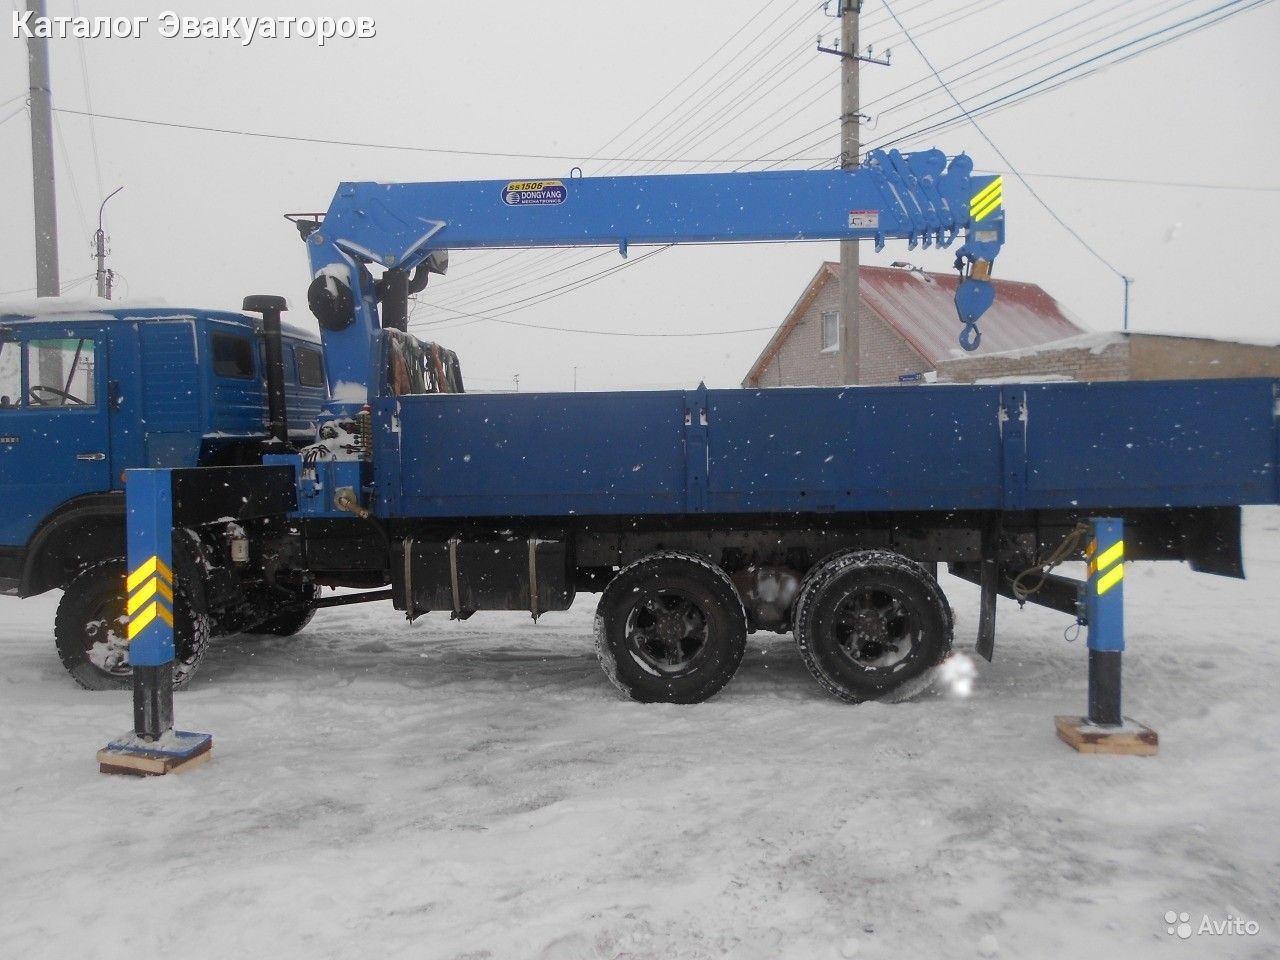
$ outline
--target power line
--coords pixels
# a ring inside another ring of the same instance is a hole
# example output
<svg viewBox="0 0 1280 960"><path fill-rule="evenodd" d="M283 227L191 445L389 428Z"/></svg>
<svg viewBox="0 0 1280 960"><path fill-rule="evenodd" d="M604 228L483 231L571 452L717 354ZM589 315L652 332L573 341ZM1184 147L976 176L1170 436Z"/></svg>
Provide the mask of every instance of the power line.
<svg viewBox="0 0 1280 960"><path fill-rule="evenodd" d="M1144 183L1157 186L1203 187L1210 189L1259 189L1271 192L1272 188L1266 188L1268 187L1256 188L1238 185L1220 184L1199 184L1178 182L1162 181L1139 181L1137 180L1129 181L1122 178L1101 178L1073 177L1069 175L1049 174L1039 175L1041 174L1028 174L1025 176L1031 176L1035 177L1042 176L1049 178L1074 179L1085 181L1107 182L1109 179L1118 182L1127 182ZM1063 14L1060 14L1053 17L1046 18L1045 20L1041 21L1029 28L1022 30L1010 37L1006 38L999 44L992 45L977 52L980 54L989 50L1019 36L1023 36L1031 31L1044 26L1048 23L1060 18ZM491 292L480 298L481 300L494 298L502 293L508 292L508 289L514 289L514 287L510 288L506 288L497 291ZM563 294L555 294L550 291L546 291L538 297L545 297L545 299L550 299L554 296ZM559 270L553 271L553 273L560 273L567 269L569 269L581 265L581 262L588 262L586 261L581 261L580 263L574 264L569 267L562 268ZM1045 38L1041 38L1041 39L1032 44L1025 45L1022 49L1028 49L1033 46L1042 43ZM909 40L913 38L911 36L903 26L902 31L903 35L907 36ZM468 298L464 296L449 302L455 303ZM1096 255L1098 253L1086 244L1085 243L1086 248ZM770 166L776 166L778 162L785 162L785 159L794 159L794 156L786 158L782 161L776 162ZM1045 205L1043 199L1037 196L1037 200L1043 205ZM1104 260L1103 261L1108 267L1114 271L1115 268L1110 266L1111 265ZM901 22L895 15L894 19L901 27ZM1052 210L1050 210L1051 215L1060 220ZM952 95L950 89L946 89L946 93L950 96ZM795 139L802 139L809 134L805 134ZM1064 222L1063 226L1071 232L1070 229ZM1022 175L1014 173L1015 176L1022 178ZM1029 188L1029 190L1034 196L1035 191ZM1078 234L1074 234L1078 240L1081 239ZM829 124L824 124L822 127L816 129L822 129ZM572 288L575 286L571 284L567 287ZM915 85L921 81L917 81L911 85ZM941 78L936 76L936 71L935 73L935 77L940 80ZM551 296L546 296L546 294L551 294ZM970 71L971 74L976 71ZM535 299L531 297L526 299ZM769 151L773 153L777 151ZM1047 205L1045 209L1049 209ZM594 257L588 259L596 259ZM1112 9L1119 9L1117 7ZM807 147L802 149L808 149ZM559 288L553 288L558 290Z"/></svg>
<svg viewBox="0 0 1280 960"><path fill-rule="evenodd" d="M2 118L0 118L0 126L2 126L10 120L19 115L25 112L27 109L25 103Z"/></svg>
<svg viewBox="0 0 1280 960"><path fill-rule="evenodd" d="M63 290L70 289L95 278L95 274L91 273L66 282L61 285ZM9 296L24 293L29 293L38 290L34 285L29 287L12 289L8 290L0 291L0 296Z"/></svg>
<svg viewBox="0 0 1280 960"><path fill-rule="evenodd" d="M1118 277L1128 283L1128 278L1090 244L1062 218L1058 215L1021 174L1015 166L975 119L968 112L962 103L942 78L928 57L909 32L903 28L907 40L921 59L961 112L965 114L974 128L1031 195L1044 209L1057 222L1100 262ZM901 25L888 0L883 0L886 10Z"/></svg>
<svg viewBox="0 0 1280 960"><path fill-rule="evenodd" d="M607 141L586 160L605 160L595 154L603 152L629 130L642 120L716 57L770 7L775 0L767 0L763 5L706 58L687 74L648 108Z"/></svg>
<svg viewBox="0 0 1280 960"><path fill-rule="evenodd" d="M1009 58L1032 49L1051 39L1061 39L1061 31L1057 34L1033 40L1010 52L981 64L951 80L953 84L961 80L980 74L992 67L1001 67L1011 65ZM936 87L931 90L917 94L882 109L877 115L877 122L885 116L941 91ZM797 148L795 152L772 163L771 167L794 160L799 160L801 156L825 141L829 135L824 134L816 140L810 140ZM871 146L884 146L889 137L903 130L917 128L921 121L946 111L939 110L895 129L889 133L880 135ZM808 138L838 122L837 118L831 118L818 126L770 152L777 152ZM925 76L865 104L868 108L889 99L896 94L902 93L931 79ZM1007 78L986 89L983 93L994 91L1018 79L1035 73L1048 64L1041 64L1015 76ZM944 71L963 64L1019 35L1015 34L996 44L975 52L948 65ZM1096 44L1092 42L1047 62L1052 63L1060 61L1071 55L1086 50ZM1070 30L1083 24L1098 22L1098 15L1092 15L1066 28ZM1050 17L1035 24L1029 29L1034 30L1044 26L1058 18ZM1111 11L1126 5L1132 0L1122 0ZM1030 57L1012 61L1012 66L1027 61ZM1107 28L1106 24L1087 33L1096 33ZM1182 0L1184 5L1196 0ZM834 86L823 92L828 93L834 90ZM1160 6L1163 0L1157 0L1156 6ZM927 31L917 34L923 37Z"/></svg>
<svg viewBox="0 0 1280 960"><path fill-rule="evenodd" d="M592 284L620 271L631 268L670 248L670 244L657 248L642 255L575 281L513 301L495 306L491 310L499 310L509 313L526 303L530 306L555 298L575 289ZM420 321L418 326L430 326L446 321ZM493 316L480 316L479 319L493 319Z"/></svg>
<svg viewBox="0 0 1280 960"><path fill-rule="evenodd" d="M629 142L620 152L626 153L646 141L651 132L660 128L669 134L670 128L665 126L672 116L684 110L687 104L680 104L668 111L652 123L638 136ZM723 64L704 81L704 87L709 84L740 57L751 49L753 45L779 22L787 13L785 7L783 12L768 23L765 27L743 46L741 50ZM803 14L798 23L822 9L820 5L811 2L805 6ZM660 130L657 136L649 140L650 145L662 142L666 135ZM705 97L697 103L705 103ZM767 43L765 53L770 48ZM738 75L745 71L739 70Z"/></svg>
<svg viewBox="0 0 1280 960"><path fill-rule="evenodd" d="M612 331L539 324L510 320L505 318L456 310L449 308L442 308L461 317L475 318L470 322L489 321L528 329L585 335L621 337L628 338L691 338L736 335L776 331L777 324L760 327L698 332L654 332ZM442 330L457 329L471 323L459 323L436 328Z"/></svg>
<svg viewBox="0 0 1280 960"><path fill-rule="evenodd" d="M1229 2L1127 41L987 102L961 114L913 131L895 139L882 141L878 146L889 146L955 126L974 116L983 116L1053 91L1068 83L1094 75L1102 69L1122 63L1254 8L1273 0L1231 0ZM1159 37L1163 38L1135 50L1129 48ZM1193 24L1190 28L1172 36L1163 35ZM982 92L989 93L1011 81L1006 81ZM1122 57L1112 55L1127 50ZM1209 22L1195 23L1213 17ZM934 116L945 111L935 111Z"/></svg>
<svg viewBox="0 0 1280 960"><path fill-rule="evenodd" d="M649 152L722 97L734 82L747 76L783 38L820 9L812 4L805 8L799 17L787 23L782 30L766 40L764 46L752 55L756 42L765 37L787 15L785 9L771 20L740 50L719 66L703 83L707 86L746 54L750 56L748 62L692 104L678 104L658 118L623 147L623 152ZM478 290L469 290L447 302L468 305L498 296L510 287L493 292L493 287L509 284L521 275L526 276L557 260L573 255L568 251L556 250L536 256L515 270L507 267L480 287L490 291L477 298ZM664 156L650 160L616 161L600 172L614 174L632 162L651 168L640 172L655 173L674 162L686 162L675 157L691 146L691 138L698 137L699 131L695 130L678 136L677 142L663 146ZM602 256L598 254L578 259L572 264L541 275L532 282L584 265ZM766 82L792 58L784 57L781 62L768 69L756 84ZM679 113L675 123L651 133ZM795 53L800 54L809 44L806 40ZM517 253L489 266L516 258ZM726 161L710 160L693 163L717 163ZM935 1L922 0L922 5ZM742 27L733 36L741 35Z"/></svg>
<svg viewBox="0 0 1280 960"><path fill-rule="evenodd" d="M451 305L464 304L467 306L496 298L504 294L520 288L526 284L515 284L513 281L522 273L526 274L537 269L543 264L548 262L558 257L565 255L566 251L557 251L544 255L526 268L508 276L504 276L500 279L482 285L480 289L469 291L459 296L455 296L453 299L429 304L424 300L423 305L428 305L439 308L443 308ZM524 299L526 300L536 300L541 302L564 294L555 292L563 289L565 293L569 292L578 286L572 283L551 290L543 291L539 294ZM576 262L544 274L536 279L541 280L556 274L562 273L567 270L574 269L592 260L598 259L609 254L605 253L591 256L584 259L580 259ZM988 8L1004 0L974 0L964 9L966 10L985 4L982 9ZM777 72L778 68L790 62L790 58L784 58L781 63L774 67L764 79L768 80L768 77ZM762 59L758 55L745 69L735 76L743 74L750 66ZM923 0L923 2L912 8L913 10L925 6L933 0ZM964 10L960 11L952 11L953 16L953 20L947 22L953 22L958 18L957 14L963 14ZM639 139L635 140L628 144L628 149L638 144L643 136ZM710 97L704 97L702 102L712 102L715 97L715 93ZM728 105L731 107L739 101L735 100ZM807 48L809 42L807 40L803 46ZM881 22L888 22L888 16ZM894 38L898 33L889 35ZM880 39L875 42L885 42ZM722 71L727 64L721 67ZM612 271L603 271L606 274ZM504 303L503 307L510 306ZM499 306L492 309L501 309ZM672 111L666 115L671 116ZM936 25L931 29L937 29ZM673 156L669 152L668 157ZM517 304L523 301L516 301ZM931 30L926 30L926 32L931 32ZM503 284L509 284L504 287Z"/></svg>
<svg viewBox="0 0 1280 960"><path fill-rule="evenodd" d="M53 112L64 114L157 127L252 138L325 145L444 155L487 157L493 158L558 160L584 162L584 155L488 151L467 149L425 147L421 146L309 137L143 118L61 107L55 107ZM626 163L668 162L663 158L623 157L597 157L593 159ZM698 160L682 160L673 162L696 164L705 163L730 163L735 161L726 158L706 158Z"/></svg>
<svg viewBox="0 0 1280 960"><path fill-rule="evenodd" d="M81 69L82 86L87 110L92 116L93 108L89 72L85 50L85 41L84 37L78 37L76 43ZM90 141L99 199L105 195L103 184L100 157L96 131L96 120L90 115L89 125ZM76 16L80 17L80 5L79 0L72 0L73 11Z"/></svg>
<svg viewBox="0 0 1280 960"><path fill-rule="evenodd" d="M58 117L54 116L54 126L57 142L71 187L73 199L84 234L89 235L88 224L86 219L74 170L71 165L69 152L66 147L65 140Z"/></svg>
<svg viewBox="0 0 1280 960"><path fill-rule="evenodd" d="M1180 188L1246 192L1273 193L1280 193L1280 186L1165 180L1102 176L1074 175L1023 171L1022 176L1034 178L1084 182ZM1011 171L985 169L977 172L1003 174Z"/></svg>
<svg viewBox="0 0 1280 960"><path fill-rule="evenodd" d="M876 142L878 146L893 145L909 137L922 135L965 121L963 115L947 117L930 125L925 125L924 121L947 114L951 108L947 105L881 135ZM1117 34L1109 34L1102 40L1091 40L1050 60L1041 62L1014 75L1006 77L978 92L966 95L970 101L996 92L1023 78L1030 77L1053 65L1067 61L1078 55L1087 54L1102 43L1113 39ZM969 111L976 116L1009 98L1017 96L1024 91L1030 90L1059 76L1070 74L1098 58L1104 58L1121 47L1111 47L1099 53L1074 61L1052 74L1037 79L1019 89L1002 95L980 107L973 108ZM1182 0L1171 7L1157 2L1156 7L1161 8L1157 16L1187 7L1198 0ZM1143 37L1127 40L1123 46L1140 41ZM894 139L895 134L910 130L905 136ZM1083 36L1090 36L1100 30L1087 31ZM1028 49L1042 41L1038 41L1023 48ZM1031 58L1023 58L1016 63L1022 63ZM1121 20L1130 20L1134 17L1125 17ZM1140 12L1136 17L1141 17L1144 12ZM907 103L921 98L917 97ZM1100 29L1108 29L1105 25Z"/></svg>

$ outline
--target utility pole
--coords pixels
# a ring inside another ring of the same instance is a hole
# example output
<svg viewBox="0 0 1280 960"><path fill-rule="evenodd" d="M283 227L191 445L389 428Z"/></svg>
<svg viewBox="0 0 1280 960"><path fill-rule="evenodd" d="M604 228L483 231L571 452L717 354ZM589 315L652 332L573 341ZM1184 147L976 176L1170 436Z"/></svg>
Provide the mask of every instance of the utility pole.
<svg viewBox="0 0 1280 960"><path fill-rule="evenodd" d="M53 139L48 40L34 34L28 40L31 133L37 297L58 296L60 292L53 154ZM33 10L35 18L44 19L47 13L45 0L28 0L28 9Z"/></svg>
<svg viewBox="0 0 1280 960"><path fill-rule="evenodd" d="M110 300L114 276L113 272L106 267L106 257L108 252L106 248L107 239L103 225L103 214L106 203L124 188L120 186L109 194L101 203L99 212L98 225L94 238L96 269L97 296L102 299Z"/></svg>
<svg viewBox="0 0 1280 960"><path fill-rule="evenodd" d="M852 169L860 164L859 16L862 0L841 0L841 40L838 48L841 53L841 82L840 165L842 169ZM842 364L842 382L850 385L860 381L859 268L859 244L857 240L845 240L840 243L841 277L840 331L840 353Z"/></svg>
<svg viewBox="0 0 1280 960"><path fill-rule="evenodd" d="M860 139L860 65L862 61L888 66L891 60L891 50L882 58L875 57L870 47L864 55L859 49L859 17L863 0L833 0L837 5L841 23L841 37L834 48L825 47L820 35L818 45L819 52L837 55L841 60L841 143L840 166L843 170L859 167L861 146ZM859 383L861 371L860 359L859 324L860 309L858 280L859 268L859 248L857 240L847 240L840 243L841 264L840 349L842 382L848 384Z"/></svg>

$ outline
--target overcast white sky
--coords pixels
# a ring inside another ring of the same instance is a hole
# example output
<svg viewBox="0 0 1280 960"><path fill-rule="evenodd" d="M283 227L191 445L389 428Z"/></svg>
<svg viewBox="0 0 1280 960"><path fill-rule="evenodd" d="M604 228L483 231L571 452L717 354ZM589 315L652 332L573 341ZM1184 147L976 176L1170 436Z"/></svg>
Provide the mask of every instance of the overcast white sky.
<svg viewBox="0 0 1280 960"><path fill-rule="evenodd" d="M837 153L837 94L838 60L811 50L817 31L836 32L816 4L779 0L619 3L420 2L371 0L358 8L377 20L377 38L329 42L162 39L153 28L166 3L80 0L80 13L152 17L144 39L53 40L54 106L84 111L88 92L97 113L279 134L450 149L573 156L587 174L733 169L740 158L801 156L783 166L808 167ZM1245 186L1237 190L1031 178L1034 188L1115 267L1134 277L1133 329L1280 339L1274 280L1280 245L1280 121L1280 4L1268 3L1217 26L987 118L983 126L1012 161L1028 173ZM563 177L574 161L435 154L238 137L61 114L57 165L62 277L68 293L89 293L90 241L100 196L123 183L107 211L120 292L183 304L236 307L246 293L283 293L295 304L294 321L305 322L306 252L282 212L324 209L338 181ZM776 325L834 243L677 248L535 307L508 314L515 321L607 331L713 331ZM1226 0L891 0L930 58L968 99L1031 68L1053 71L1148 30L1219 6ZM424 303L414 319L445 321L417 331L459 350L470 387L498 390L519 373L522 388L569 389L576 365L580 389L737 384L769 336L766 332L672 340L569 334L453 319ZM1008 241L996 275L1040 283L1091 329L1118 329L1122 284L1045 213L1020 184L1006 177ZM616 254L574 268L584 255L534 251L504 262L502 253L457 253L446 280L423 299L479 314L615 265ZM893 66L863 68L868 141L948 107L916 56L886 21L882 0L866 0L863 38L893 47ZM0 293L34 286L29 138L25 111L0 124L0 177L7 188L0 245ZM175 8L183 15L351 15L351 4L204 1ZM0 104L0 121L19 108L27 83L25 50L7 27L0 35ZM962 125L900 145L969 152L983 169L1001 166L975 130ZM931 269L950 269L951 254L891 245L869 263L907 259ZM704 164L609 163L592 156L715 161ZM714 52L712 60L639 122L632 123ZM51 0L51 14L73 14L76 3ZM1027 34L985 54L976 52L1024 29ZM932 90L929 97L889 111L895 102Z"/></svg>

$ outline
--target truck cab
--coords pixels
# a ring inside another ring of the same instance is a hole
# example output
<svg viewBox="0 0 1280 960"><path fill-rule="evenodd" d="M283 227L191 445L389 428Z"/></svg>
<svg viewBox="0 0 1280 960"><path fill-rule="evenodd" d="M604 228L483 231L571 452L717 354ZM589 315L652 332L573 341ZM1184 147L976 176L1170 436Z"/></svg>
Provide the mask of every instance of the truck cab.
<svg viewBox="0 0 1280 960"><path fill-rule="evenodd" d="M67 586L89 569L122 565L125 554L125 470L139 467L229 466L258 463L269 432L263 319L242 313L170 308L79 309L54 303L30 310L0 311L0 490L0 592L25 597ZM314 436L314 422L328 394L323 351L318 335L289 325L281 334L289 434L305 444ZM82 651L65 650L59 637L63 663L84 686L100 685L93 671L127 683L127 663L87 664Z"/></svg>

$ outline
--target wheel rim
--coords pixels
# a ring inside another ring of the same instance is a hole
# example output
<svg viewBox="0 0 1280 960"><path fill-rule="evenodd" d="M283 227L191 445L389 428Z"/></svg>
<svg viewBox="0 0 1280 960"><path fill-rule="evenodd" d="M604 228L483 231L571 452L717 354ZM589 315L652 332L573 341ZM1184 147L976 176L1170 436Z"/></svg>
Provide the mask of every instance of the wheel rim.
<svg viewBox="0 0 1280 960"><path fill-rule="evenodd" d="M126 632L128 619L124 612L123 598L116 597L103 600L94 610L94 614L84 625L84 647L86 659L97 670L111 677L131 677L132 669L128 661Z"/></svg>
<svg viewBox="0 0 1280 960"><path fill-rule="evenodd" d="M860 670L870 672L891 672L901 669L912 657L920 642L922 626L912 606L904 594L893 588L865 586L846 594L835 607L833 622L836 645L842 656Z"/></svg>
<svg viewBox="0 0 1280 960"><path fill-rule="evenodd" d="M708 618L701 606L688 594L674 589L662 589L644 595L636 604L628 616L625 629L627 646L636 662L651 673L678 674L692 669L707 647L708 633Z"/></svg>

